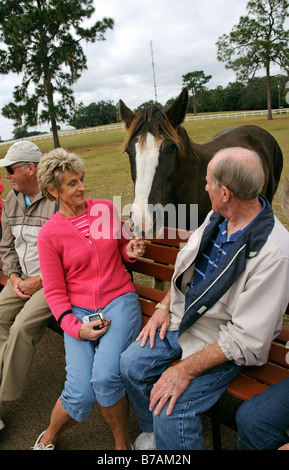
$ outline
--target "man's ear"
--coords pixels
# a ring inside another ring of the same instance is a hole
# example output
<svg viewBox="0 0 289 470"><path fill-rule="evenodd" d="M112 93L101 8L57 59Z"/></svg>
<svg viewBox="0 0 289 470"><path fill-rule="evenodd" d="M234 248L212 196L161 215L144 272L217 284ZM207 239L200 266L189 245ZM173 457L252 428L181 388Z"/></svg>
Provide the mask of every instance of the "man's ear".
<svg viewBox="0 0 289 470"><path fill-rule="evenodd" d="M37 170L37 168L34 164L33 162L29 162L26 166L27 170L28 168L28 173L31 175L35 174Z"/></svg>
<svg viewBox="0 0 289 470"><path fill-rule="evenodd" d="M232 191L227 187L223 185L221 188L221 195L223 202L228 202L232 194Z"/></svg>

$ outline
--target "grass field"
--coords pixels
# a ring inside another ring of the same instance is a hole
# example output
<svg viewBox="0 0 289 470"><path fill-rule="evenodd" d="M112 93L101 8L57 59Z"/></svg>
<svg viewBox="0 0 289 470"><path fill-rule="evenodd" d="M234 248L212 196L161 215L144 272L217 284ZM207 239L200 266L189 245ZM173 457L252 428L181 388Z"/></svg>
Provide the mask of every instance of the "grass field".
<svg viewBox="0 0 289 470"><path fill-rule="evenodd" d="M119 129L115 130L98 132L94 134L90 133L72 136L61 137L60 141L63 148L78 154L86 161L86 197L106 198L112 200L117 197L121 199L121 208L133 202L133 184L131 180L128 157L123 151L123 144L125 137L125 130ZM289 115L275 115L273 120L269 121L264 117L255 116L243 118L226 118L196 121L186 121L184 125L189 135L195 142L200 143L207 141L217 133L226 128L246 124L256 124L265 129L273 135L282 149L284 161L281 183L289 174ZM274 198L273 205L275 214L289 230L289 223L281 210L277 193ZM53 140L36 141L42 152L49 151L53 145ZM11 186L5 178L5 169L0 169L0 173L5 190L1 197L4 199ZM5 156L8 146L0 146L0 159Z"/></svg>

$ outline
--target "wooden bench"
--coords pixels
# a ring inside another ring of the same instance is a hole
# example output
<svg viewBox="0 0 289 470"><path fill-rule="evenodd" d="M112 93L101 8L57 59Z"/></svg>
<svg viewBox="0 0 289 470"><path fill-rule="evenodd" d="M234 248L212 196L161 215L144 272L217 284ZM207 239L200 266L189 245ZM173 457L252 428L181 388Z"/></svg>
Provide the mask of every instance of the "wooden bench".
<svg viewBox="0 0 289 470"><path fill-rule="evenodd" d="M248 400L254 395L263 391L271 385L289 376L289 351L286 347L287 343L289 348L289 328L284 326L280 334L273 342L270 353L268 363L259 367L247 367L231 384L222 398L208 413L211 419L213 448L217 450L221 448L221 439L220 424L224 424L236 430L235 413L242 402ZM154 311L156 303L161 301L165 295L164 291L153 287L153 281L156 277L160 281L170 282L174 269L175 261L180 248L185 244L192 232L183 230L165 229L164 236L161 240L147 240L145 253L144 257L134 262L129 268L131 273L136 291L139 296L143 318L143 326L147 323ZM59 332L61 332L53 316L49 327ZM285 314L289 316L289 306ZM128 222L122 221L126 228Z"/></svg>

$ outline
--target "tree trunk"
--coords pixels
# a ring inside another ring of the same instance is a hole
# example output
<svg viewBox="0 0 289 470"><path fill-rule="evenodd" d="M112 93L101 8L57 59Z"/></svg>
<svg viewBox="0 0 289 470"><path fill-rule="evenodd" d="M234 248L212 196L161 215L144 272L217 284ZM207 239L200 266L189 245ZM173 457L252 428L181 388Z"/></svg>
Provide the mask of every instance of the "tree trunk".
<svg viewBox="0 0 289 470"><path fill-rule="evenodd" d="M51 121L52 130L53 134L54 148L58 148L60 147L60 143L58 133L56 119L54 118L52 118Z"/></svg>
<svg viewBox="0 0 289 470"><path fill-rule="evenodd" d="M192 97L193 112L196 117L197 114L197 97L195 93Z"/></svg>
<svg viewBox="0 0 289 470"><path fill-rule="evenodd" d="M47 91L48 108L50 113L50 117L54 115L54 109L53 90L53 86L49 78L47 81L46 89ZM60 143L58 134L56 118L55 117L51 117L51 123L53 136L54 144L54 148L58 148L60 147Z"/></svg>
<svg viewBox="0 0 289 470"><path fill-rule="evenodd" d="M267 90L267 107L268 111L267 118L268 120L272 120L273 119L272 115L272 111L271 94L271 85L270 68L268 63L266 66Z"/></svg>

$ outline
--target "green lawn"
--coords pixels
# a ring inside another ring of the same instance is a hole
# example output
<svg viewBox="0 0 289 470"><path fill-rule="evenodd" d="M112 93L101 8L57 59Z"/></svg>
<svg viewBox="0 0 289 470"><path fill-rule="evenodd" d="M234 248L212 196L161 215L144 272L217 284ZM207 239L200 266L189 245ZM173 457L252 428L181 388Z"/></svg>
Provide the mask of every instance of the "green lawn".
<svg viewBox="0 0 289 470"><path fill-rule="evenodd" d="M121 208L133 201L133 184L131 180L128 157L123 151L123 144L125 137L125 130L115 130L62 137L60 141L63 148L80 155L85 160L87 173L86 177L87 193L88 197L106 198L111 200L115 197L121 197ZM289 114L275 115L273 121L269 121L264 117L228 118L193 121L187 121L183 124L190 136L195 142L200 143L207 141L217 133L226 128L246 124L255 124L261 126L273 135L282 149L284 160L284 164L281 181L289 174ZM289 230L289 223L280 208L278 194L276 194L273 203L273 207L276 214ZM43 152L49 151L53 145L53 140L44 140L35 142ZM0 174L6 191L1 195L4 199L9 189L9 183L4 179L5 169L0 169ZM5 156L8 146L0 146L0 159Z"/></svg>

